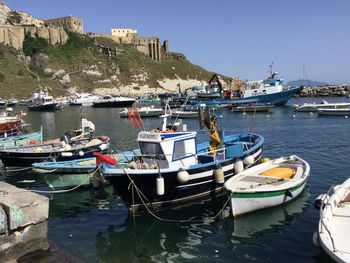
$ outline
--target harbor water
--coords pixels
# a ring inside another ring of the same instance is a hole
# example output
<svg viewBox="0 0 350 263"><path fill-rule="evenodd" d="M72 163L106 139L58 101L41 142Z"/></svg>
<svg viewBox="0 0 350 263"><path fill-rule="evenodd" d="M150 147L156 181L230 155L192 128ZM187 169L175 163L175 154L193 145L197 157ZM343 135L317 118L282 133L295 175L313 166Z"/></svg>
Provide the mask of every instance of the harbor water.
<svg viewBox="0 0 350 263"><path fill-rule="evenodd" d="M309 162L311 169L310 177L305 190L297 199L282 206L268 209L234 219L230 215L228 206L220 217L212 219L220 210L228 198L224 192L216 198L201 200L156 214L163 220L157 219L149 214L132 216L110 186L97 191L87 188L78 189L71 192L48 195L50 199L50 208L48 226L48 238L57 246L76 259L85 262L282 262L332 262L327 255L313 245L312 236L318 225L319 211L313 207L313 201L319 194L327 192L332 185L341 183L349 177L350 164L348 160L350 153L349 133L350 129L350 117L319 117L315 114L294 112L292 107L274 107L271 113L244 114L231 112L224 108L218 112L219 122L226 134L249 132L257 133L265 137L264 157L274 158L295 154ZM25 119L37 130L43 125L45 139L60 136L65 132L79 127L81 115L95 123L97 135L107 135L111 137L111 148L122 151L137 148L136 141L138 130L131 128L127 119L119 119L118 108L91 108L67 107L55 112L29 112ZM30 189L49 190L46 181L48 175L33 174L29 171L8 175L1 175L0 180L4 180L19 187ZM143 119L146 130L161 126L160 118ZM189 130L198 130L199 124L197 119L186 120ZM288 104L316 101L321 99L291 99ZM199 141L209 140L209 136L207 131L199 131ZM344 98L332 98L328 101L349 101Z"/></svg>

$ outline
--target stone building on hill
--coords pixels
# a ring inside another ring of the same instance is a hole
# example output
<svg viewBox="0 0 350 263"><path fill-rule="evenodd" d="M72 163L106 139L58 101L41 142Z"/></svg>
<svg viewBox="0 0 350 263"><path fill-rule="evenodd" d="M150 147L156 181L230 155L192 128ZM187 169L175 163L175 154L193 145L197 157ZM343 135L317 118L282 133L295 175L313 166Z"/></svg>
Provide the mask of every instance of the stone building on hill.
<svg viewBox="0 0 350 263"><path fill-rule="evenodd" d="M83 27L83 20L80 18L75 17L71 16L67 16L69 17L66 17L51 19L44 20L44 25L48 27L60 28L64 28L72 32L80 33L82 34L84 32Z"/></svg>
<svg viewBox="0 0 350 263"><path fill-rule="evenodd" d="M117 43L131 44L135 46L139 51L145 54L154 60L159 61L161 60L161 48L160 39L156 37L140 37L137 30L133 29L121 28L111 28L111 35L94 33L93 32L87 33L88 36L93 37L103 37L108 38L113 40Z"/></svg>

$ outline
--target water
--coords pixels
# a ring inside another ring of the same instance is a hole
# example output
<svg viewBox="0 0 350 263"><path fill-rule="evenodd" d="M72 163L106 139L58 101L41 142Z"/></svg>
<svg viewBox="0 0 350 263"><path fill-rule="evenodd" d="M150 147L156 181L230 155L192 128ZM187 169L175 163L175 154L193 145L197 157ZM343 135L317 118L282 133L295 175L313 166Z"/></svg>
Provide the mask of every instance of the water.
<svg viewBox="0 0 350 263"><path fill-rule="evenodd" d="M258 114L253 118L251 114L233 113L222 109L220 122L227 133L255 132L264 136L265 140L264 156L271 158L296 154L308 161L311 167L311 174L305 190L299 198L288 204L282 206L261 211L233 220L226 209L226 217L214 220L210 219L222 208L225 201L219 198L212 200L202 200L183 207L159 213L162 218L183 220L193 217L193 221L180 223L160 221L147 214L134 217L130 216L126 208L110 187L97 192L90 189L79 189L71 193L50 195L49 239L74 256L86 262L281 262L331 262L330 258L322 251L313 246L312 236L318 225L318 212L313 206L313 201L316 196L327 191L331 185L340 183L349 177L349 167L348 158L350 151L349 138L350 118L338 117L319 117L306 113L294 113L290 107L278 107L269 114ZM136 147L137 130L130 128L126 119L120 119L118 113L119 109L82 109L69 107L54 113L29 113L26 118L36 130L43 124L46 137L61 136L65 131L78 127L81 114L96 124L98 134L106 134L111 137L112 149L125 150ZM46 189L45 176L32 174L28 172L0 178L24 188ZM160 119L149 119L143 121L147 129L160 126ZM197 129L199 120L187 120L189 129ZM208 134L202 131L199 136L201 141L207 140ZM290 100L289 104L302 103L309 99ZM329 101L344 101L344 98L334 98ZM33 183L23 183L22 180L33 180Z"/></svg>

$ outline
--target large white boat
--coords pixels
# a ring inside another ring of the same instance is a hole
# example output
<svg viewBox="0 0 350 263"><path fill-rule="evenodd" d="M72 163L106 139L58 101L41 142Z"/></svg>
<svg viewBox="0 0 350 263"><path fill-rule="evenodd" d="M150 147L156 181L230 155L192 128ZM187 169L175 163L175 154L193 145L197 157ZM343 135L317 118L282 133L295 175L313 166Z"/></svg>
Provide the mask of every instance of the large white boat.
<svg viewBox="0 0 350 263"><path fill-rule="evenodd" d="M301 105L296 104L294 105L295 109L295 111L304 112L315 112L319 109L337 109L341 108L350 107L350 103L346 102L342 102L330 103L324 100L320 103L314 103L316 102L310 103L305 103Z"/></svg>
<svg viewBox="0 0 350 263"><path fill-rule="evenodd" d="M78 98L74 99L70 101L70 106L79 106L88 107L93 105L93 102L101 98L99 96L88 93L80 93L82 94L77 94Z"/></svg>

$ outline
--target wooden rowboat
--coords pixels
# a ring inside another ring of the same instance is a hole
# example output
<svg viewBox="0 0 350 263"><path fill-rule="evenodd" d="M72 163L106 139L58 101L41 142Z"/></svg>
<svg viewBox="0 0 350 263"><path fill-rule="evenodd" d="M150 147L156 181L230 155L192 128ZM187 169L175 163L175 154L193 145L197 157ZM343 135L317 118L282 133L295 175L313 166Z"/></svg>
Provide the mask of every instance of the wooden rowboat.
<svg viewBox="0 0 350 263"><path fill-rule="evenodd" d="M294 155L287 157L283 157L254 166L234 176L225 183L225 188L230 192L232 214L234 217L254 211L279 205L289 201L293 199L301 193L305 186L309 174L310 168L307 162L300 158Z"/></svg>

